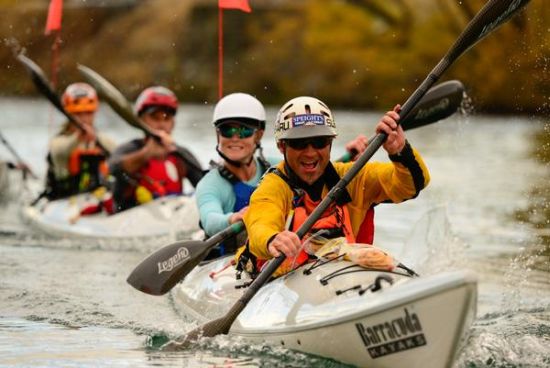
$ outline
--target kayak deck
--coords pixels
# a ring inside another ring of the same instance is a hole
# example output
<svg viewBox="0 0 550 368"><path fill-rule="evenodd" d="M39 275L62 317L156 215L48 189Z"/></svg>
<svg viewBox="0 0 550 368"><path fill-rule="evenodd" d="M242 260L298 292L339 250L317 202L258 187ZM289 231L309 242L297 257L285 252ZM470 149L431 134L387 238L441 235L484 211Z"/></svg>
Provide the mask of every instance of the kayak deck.
<svg viewBox="0 0 550 368"><path fill-rule="evenodd" d="M449 367L460 347L460 342L475 316L477 291L475 278L471 273L459 271L412 278L402 273L368 270L345 261L329 262L313 269L309 264L262 287L235 321L229 333L257 343L270 343L360 366L379 367L403 366L405 361L408 367ZM235 270L231 268L222 271L213 278L208 275L221 269L230 259L226 258L195 269L173 292L174 301L181 313L202 323L224 315L242 293L242 289L234 286L244 284L248 280L235 280Z"/></svg>
<svg viewBox="0 0 550 368"><path fill-rule="evenodd" d="M23 217L29 224L38 230L54 236L100 239L151 238L188 233L198 229L198 212L194 198L185 196L173 196L160 198L145 204L111 215L102 212L90 215L80 215L81 210L87 206L92 206L99 201L91 194L85 193L68 198L50 201L42 200L34 205L25 207L23 211Z"/></svg>

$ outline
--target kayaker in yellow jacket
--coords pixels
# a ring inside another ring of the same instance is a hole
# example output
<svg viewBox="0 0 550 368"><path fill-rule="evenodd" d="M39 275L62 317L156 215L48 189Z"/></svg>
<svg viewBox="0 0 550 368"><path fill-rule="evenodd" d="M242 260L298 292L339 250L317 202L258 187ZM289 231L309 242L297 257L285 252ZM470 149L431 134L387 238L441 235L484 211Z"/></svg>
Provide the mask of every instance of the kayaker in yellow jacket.
<svg viewBox="0 0 550 368"><path fill-rule="evenodd" d="M244 258L250 257L257 267L265 260L284 254L288 257L281 269L288 270L291 264L295 266L306 261L308 257L301 249L301 241L295 232L327 193L351 167L352 163L330 163L330 153L333 140L337 135L336 125L330 109L321 101L312 97L298 97L284 104L277 116L275 126L275 135L279 149L284 156L284 160L275 169L265 175L256 191L252 195L249 209L243 218L249 235L248 249L244 251ZM363 229L366 216L371 207L384 202L398 203L416 197L429 181L429 173L420 155L406 140L402 127L397 124L399 105L392 111L388 111L376 126L376 132L384 132L389 135L383 147L388 153L391 163L374 162L366 164L347 187L347 192L327 210L311 229L310 234L325 228L324 238L345 237L349 243L357 243Z"/></svg>

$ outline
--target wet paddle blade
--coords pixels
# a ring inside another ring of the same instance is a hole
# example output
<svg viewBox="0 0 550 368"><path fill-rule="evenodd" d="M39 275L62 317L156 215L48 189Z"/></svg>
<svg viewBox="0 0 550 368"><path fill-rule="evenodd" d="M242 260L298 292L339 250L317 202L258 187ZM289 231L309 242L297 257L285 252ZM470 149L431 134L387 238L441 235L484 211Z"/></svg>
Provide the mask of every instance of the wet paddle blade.
<svg viewBox="0 0 550 368"><path fill-rule="evenodd" d="M63 106L62 106L60 98L55 93L48 80L45 76L41 68L29 58L22 54L19 54L17 57L18 61L22 63L31 77L31 79L38 91L48 98L49 101L61 111L64 112Z"/></svg>
<svg viewBox="0 0 550 368"><path fill-rule="evenodd" d="M33 82L38 91L46 97L69 121L69 122L82 131L85 131L83 124L79 119L66 111L60 99L51 86L48 80L45 76L41 68L29 58L22 54L18 54L17 58L25 67L30 75ZM94 143L103 150L107 156L111 153L97 138Z"/></svg>
<svg viewBox="0 0 550 368"><path fill-rule="evenodd" d="M127 278L127 282L136 289L148 294L155 295L163 295L171 289L187 274L199 263L204 259L211 248L204 241L179 241L164 247L145 258L132 272Z"/></svg>
<svg viewBox="0 0 550 368"><path fill-rule="evenodd" d="M205 324L194 329L185 335L172 342L166 344L160 349L165 350L180 350L189 346L204 337L213 337L217 335L228 333L234 320L235 320L246 305L242 298L236 302L226 315L217 319L210 321Z"/></svg>
<svg viewBox="0 0 550 368"><path fill-rule="evenodd" d="M198 342L202 338L214 337L214 336L228 333L231 326L231 324L227 324L227 318L223 317L206 323L206 324L196 328L185 335L175 340L168 342L161 347L160 350L165 351L178 351L189 348L192 345Z"/></svg>
<svg viewBox="0 0 550 368"><path fill-rule="evenodd" d="M113 110L127 122L139 129L148 131L135 115L131 105L123 94L106 79L90 68L83 65L78 65L78 69L88 82L94 86L103 100L104 100L110 105Z"/></svg>
<svg viewBox="0 0 550 368"><path fill-rule="evenodd" d="M440 84L432 88L424 95L416 107L400 122L404 130L409 130L435 123L448 117L455 113L462 103L464 91L464 86L459 80L451 80ZM347 152L340 158L336 161L345 162L350 162L355 155L357 155L357 151L353 150L352 152ZM373 141L370 139L369 144Z"/></svg>
<svg viewBox="0 0 550 368"><path fill-rule="evenodd" d="M95 87L102 99L106 101L115 112L126 122L132 126L139 129L144 132L147 136L152 137L160 143L161 139L160 136L139 118L134 112L130 103L118 89L98 73L91 69L83 65L79 65L78 69L83 75L87 81ZM203 171L201 166L194 156L183 150L177 150L175 153L188 165L199 172Z"/></svg>
<svg viewBox="0 0 550 368"><path fill-rule="evenodd" d="M245 229L242 220L229 226L205 241L180 241L166 246L152 253L137 266L128 277L127 282L135 288L145 293L153 295L162 295L171 289L190 272L207 256L211 249L218 245L230 237L239 233Z"/></svg>
<svg viewBox="0 0 550 368"><path fill-rule="evenodd" d="M416 107L405 117L401 123L404 130L414 129L440 121L454 114L461 105L464 93L464 86L459 80L451 80L439 84L428 91L420 101Z"/></svg>

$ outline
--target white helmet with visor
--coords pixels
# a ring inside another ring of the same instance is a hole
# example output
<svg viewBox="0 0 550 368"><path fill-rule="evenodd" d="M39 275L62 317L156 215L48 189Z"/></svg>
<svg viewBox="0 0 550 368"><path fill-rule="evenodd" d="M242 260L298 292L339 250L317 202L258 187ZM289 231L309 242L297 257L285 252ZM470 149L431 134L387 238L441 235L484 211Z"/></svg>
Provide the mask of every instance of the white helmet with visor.
<svg viewBox="0 0 550 368"><path fill-rule="evenodd" d="M213 117L213 123L216 127L225 122L232 120L236 120L256 128L265 129L265 125L266 115L264 107L259 100L249 94L241 93L232 93L222 98L215 106Z"/></svg>

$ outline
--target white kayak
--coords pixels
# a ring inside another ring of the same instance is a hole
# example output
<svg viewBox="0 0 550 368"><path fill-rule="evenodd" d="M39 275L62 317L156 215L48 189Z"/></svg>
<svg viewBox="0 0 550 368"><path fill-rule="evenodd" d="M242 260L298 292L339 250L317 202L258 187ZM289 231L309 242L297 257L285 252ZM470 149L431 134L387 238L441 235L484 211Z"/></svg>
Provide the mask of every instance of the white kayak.
<svg viewBox="0 0 550 368"><path fill-rule="evenodd" d="M8 165L8 163L1 161L0 162L0 202L2 202L6 200L9 196L9 195L11 184L10 175L11 177L10 171L11 171Z"/></svg>
<svg viewBox="0 0 550 368"><path fill-rule="evenodd" d="M276 279L261 288L234 322L228 334L259 344L269 343L363 367L378 368L386 367L431 368L450 367L462 345L467 332L476 314L477 284L475 276L469 272L457 271L419 277L410 277L403 273L368 270L346 261L332 261L313 268L308 264L281 278ZM175 305L186 318L196 319L201 324L224 315L243 293L243 288L235 288L249 280L236 280L233 267L222 270L232 258L224 258L195 268L172 292ZM209 276L213 272L219 272L213 277Z"/></svg>
<svg viewBox="0 0 550 368"><path fill-rule="evenodd" d="M34 228L53 236L75 238L115 240L119 239L158 239L163 241L176 239L198 229L199 216L194 197L184 196L170 196L156 199L145 204L111 215L104 212L88 215L80 215L83 209L97 204L98 200L92 193L85 193L62 199L52 200L42 199L33 205L23 208L23 217Z"/></svg>
<svg viewBox="0 0 550 368"><path fill-rule="evenodd" d="M19 209L20 205L27 202L37 191L37 186L41 185L32 175L30 171L26 173L23 169L19 168L8 162L0 161L0 205L4 206L9 205L17 205L14 209Z"/></svg>

